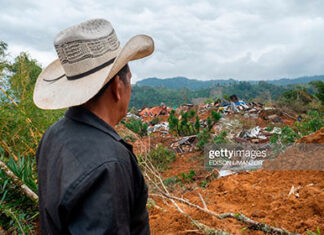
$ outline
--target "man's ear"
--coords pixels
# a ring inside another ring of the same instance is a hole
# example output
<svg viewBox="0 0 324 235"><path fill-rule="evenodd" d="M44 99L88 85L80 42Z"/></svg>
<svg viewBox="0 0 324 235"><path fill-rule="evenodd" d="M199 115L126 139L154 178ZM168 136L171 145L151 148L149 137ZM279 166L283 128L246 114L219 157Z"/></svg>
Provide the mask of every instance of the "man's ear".
<svg viewBox="0 0 324 235"><path fill-rule="evenodd" d="M119 101L121 97L120 90L120 77L121 76L117 75L116 76L114 79L113 83L111 85L111 91L113 96L115 100L115 101Z"/></svg>

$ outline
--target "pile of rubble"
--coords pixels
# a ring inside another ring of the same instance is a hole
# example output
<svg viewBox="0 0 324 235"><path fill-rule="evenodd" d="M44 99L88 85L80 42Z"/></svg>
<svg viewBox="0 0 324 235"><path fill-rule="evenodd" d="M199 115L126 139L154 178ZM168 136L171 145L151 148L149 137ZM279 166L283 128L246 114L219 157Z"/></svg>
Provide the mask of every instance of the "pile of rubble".
<svg viewBox="0 0 324 235"><path fill-rule="evenodd" d="M266 130L270 123L282 123L286 124L284 120L290 119L293 124L296 120L295 117L273 107L267 107L260 103L250 102L249 103L238 99L237 95L231 95L229 101L219 99L212 103L198 105L188 104L184 104L177 108L171 108L162 103L161 105L150 108L145 107L137 112L138 116L133 113L128 113L126 118L131 118L137 120L139 120L148 125L148 133L157 136L170 136L169 124L167 119L172 110L175 110L175 113L181 121L181 112L188 112L192 110L199 116L201 129L207 127L207 119L213 110L222 113L222 117L212 130L212 134L218 135L225 130L227 134L226 138L229 142L236 143L265 143L269 142L271 136L275 133L280 135L280 128L275 128L270 131ZM194 147L198 141L196 136L186 137L182 140L184 141L178 139L170 146L175 152L180 153L186 152L190 149L195 151Z"/></svg>
<svg viewBox="0 0 324 235"><path fill-rule="evenodd" d="M147 133L154 133L159 132L163 134L168 134L169 132L169 123L167 122L161 122L163 123L159 123L154 125L149 126L147 131L149 132Z"/></svg>
<svg viewBox="0 0 324 235"><path fill-rule="evenodd" d="M173 151L177 153L181 153L192 152L197 150L196 145L198 141L198 139L196 135L192 135L194 136L187 136L178 140L174 141L170 146L171 149L173 149Z"/></svg>
<svg viewBox="0 0 324 235"><path fill-rule="evenodd" d="M163 103L162 102L160 106L153 107L149 109L150 108L145 107L140 111L139 115L142 117L155 117L161 115L169 115L171 111L173 109L168 107Z"/></svg>
<svg viewBox="0 0 324 235"><path fill-rule="evenodd" d="M240 132L233 138L236 142L241 143L248 142L256 144L261 143L267 143L272 135L276 133L277 134L281 134L281 129L276 127L273 130L269 131L265 130L268 128L261 128L258 126L255 127L251 129L245 129Z"/></svg>

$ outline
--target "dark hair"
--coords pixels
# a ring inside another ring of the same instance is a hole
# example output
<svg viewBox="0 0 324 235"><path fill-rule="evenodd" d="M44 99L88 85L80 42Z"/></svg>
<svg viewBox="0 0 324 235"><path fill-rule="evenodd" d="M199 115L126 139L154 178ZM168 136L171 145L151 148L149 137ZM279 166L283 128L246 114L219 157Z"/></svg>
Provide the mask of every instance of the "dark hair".
<svg viewBox="0 0 324 235"><path fill-rule="evenodd" d="M115 79L117 75L119 76L125 85L129 85L128 83L127 74L129 70L129 67L127 63L109 82L104 85L94 97L90 99L91 102L96 101L105 91L109 86Z"/></svg>

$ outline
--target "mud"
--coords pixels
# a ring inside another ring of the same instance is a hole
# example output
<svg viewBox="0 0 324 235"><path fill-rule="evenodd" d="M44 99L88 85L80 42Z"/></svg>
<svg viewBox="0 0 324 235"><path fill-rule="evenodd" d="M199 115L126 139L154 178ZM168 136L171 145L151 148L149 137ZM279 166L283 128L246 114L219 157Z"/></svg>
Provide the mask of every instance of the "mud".
<svg viewBox="0 0 324 235"><path fill-rule="evenodd" d="M207 205L208 209L220 214L229 212L238 213L242 213L256 221L283 228L291 232L306 234L310 231L317 232L318 227L323 234L324 228L324 171L316 170L261 170L249 172L241 172L237 174L211 180L205 189L199 186L199 180L210 173L202 169L202 160L198 153L193 153L177 156L177 160L171 165L169 170L163 173L164 178L178 175L183 172L187 172L192 169L196 171L196 177L192 183L174 186L171 194L188 199L189 201L202 207L202 203L199 197L198 192L202 195ZM190 220L180 213L165 199L155 196L150 196L155 202L156 207L149 208L151 230L152 234L202 234L191 222ZM235 234L264 234L263 232L251 230L243 223L233 219L217 219L194 208L178 203L183 210L194 219L210 227ZM305 137L296 142L303 143L324 143L324 128L309 136ZM297 162L300 155L289 151L282 157L288 157ZM324 155L317 155L322 158Z"/></svg>
<svg viewBox="0 0 324 235"><path fill-rule="evenodd" d="M254 220L287 229L292 232L305 233L309 230L315 232L318 225L322 232L324 228L324 171L275 171L260 170L253 172L244 172L214 180L210 182L206 189L197 187L191 191L184 193L173 192L176 196L183 197L196 204L203 206L197 193L200 192L206 202L208 208L218 213L234 212L235 213L242 213ZM186 234L186 231L196 229L187 218L178 212L174 207L166 205L160 198L153 197L156 204L164 210L154 208L149 210L152 234ZM226 219L220 220L206 214L195 209L179 204L191 217L213 228L236 234L263 234L259 231L250 231L244 224L233 219ZM292 186L301 188L298 190L299 198L294 194L288 195Z"/></svg>

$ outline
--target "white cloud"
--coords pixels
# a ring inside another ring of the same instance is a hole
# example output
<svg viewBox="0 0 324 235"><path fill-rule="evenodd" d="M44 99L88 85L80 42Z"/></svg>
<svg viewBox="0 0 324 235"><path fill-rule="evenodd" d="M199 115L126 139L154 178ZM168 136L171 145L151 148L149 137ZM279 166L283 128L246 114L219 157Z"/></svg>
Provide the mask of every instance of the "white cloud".
<svg viewBox="0 0 324 235"><path fill-rule="evenodd" d="M45 66L56 57L53 45L53 39L60 30L88 19L100 17L110 20L114 26L123 45L134 34L144 33L152 36L155 40L156 50L152 56L139 61L132 62L133 82L148 77L162 77L185 76L198 79L229 78L246 79L268 79L317 74L324 74L324 59L322 39L324 35L324 2L319 0L300 1L296 0L235 0L229 1L199 0L201 1L183 0L176 1L168 0L149 1L139 0L116 1L92 0L66 0L58 1L42 0L31 0L26 4L23 0L12 1L6 0L0 11L0 23L1 39L7 42L13 54L23 50L28 50L32 56Z"/></svg>
<svg viewBox="0 0 324 235"><path fill-rule="evenodd" d="M38 61L40 66L44 67L51 63L51 62L57 58L56 54L54 52L50 51L44 51L38 50L34 48L25 46L15 45L9 45L8 48L9 54L9 58L12 62L13 61L15 57L19 55L21 52L25 52L29 54L32 58L37 58L37 62Z"/></svg>

